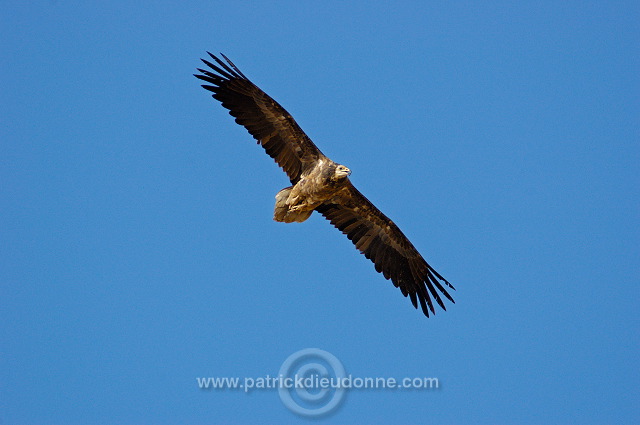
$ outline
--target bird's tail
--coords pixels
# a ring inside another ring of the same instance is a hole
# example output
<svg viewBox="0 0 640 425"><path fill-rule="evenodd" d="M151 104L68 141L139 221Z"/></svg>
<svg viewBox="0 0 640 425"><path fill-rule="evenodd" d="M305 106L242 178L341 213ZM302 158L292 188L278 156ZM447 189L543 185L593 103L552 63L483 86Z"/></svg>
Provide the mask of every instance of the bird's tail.
<svg viewBox="0 0 640 425"><path fill-rule="evenodd" d="M289 223L294 222L302 222L309 218L313 211L314 210L304 211L290 211L290 207L287 201L293 186L291 186L280 190L276 196L276 202L274 212L274 221Z"/></svg>

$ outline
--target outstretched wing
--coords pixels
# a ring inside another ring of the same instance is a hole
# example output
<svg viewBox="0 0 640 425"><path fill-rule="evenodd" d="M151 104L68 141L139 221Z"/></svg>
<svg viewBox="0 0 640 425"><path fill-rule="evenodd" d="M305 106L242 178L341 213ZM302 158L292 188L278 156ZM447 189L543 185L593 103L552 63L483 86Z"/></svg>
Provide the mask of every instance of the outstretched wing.
<svg viewBox="0 0 640 425"><path fill-rule="evenodd" d="M193 74L198 78L208 83L201 86L213 93L213 98L221 102L223 107L227 108L237 123L245 127L248 131L263 147L269 156L273 158L286 173L293 185L299 180L302 172L308 167L324 156L285 109L248 79L226 56L222 55L226 63L212 54L208 53L217 64L201 59L213 72L198 68L201 74Z"/></svg>
<svg viewBox="0 0 640 425"><path fill-rule="evenodd" d="M445 306L440 296L442 294L453 303L454 301L443 285L456 289L431 267L397 226L379 210L350 183L347 187L330 201L319 206L315 209L326 218L352 241L358 250L374 263L376 271L382 273L386 279L390 279L396 287L399 287L405 297L409 296L416 309L419 301L423 313L429 318L429 312L435 314L432 298L445 310Z"/></svg>

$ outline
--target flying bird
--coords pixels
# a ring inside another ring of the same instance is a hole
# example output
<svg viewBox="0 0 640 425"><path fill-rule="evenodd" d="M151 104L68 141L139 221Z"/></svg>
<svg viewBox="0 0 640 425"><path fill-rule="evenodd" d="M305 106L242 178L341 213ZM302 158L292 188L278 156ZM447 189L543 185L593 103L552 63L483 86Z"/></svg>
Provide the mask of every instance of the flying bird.
<svg viewBox="0 0 640 425"><path fill-rule="evenodd" d="M322 153L283 107L249 80L224 54L224 61L208 52L215 64L205 59L201 59L210 70L197 68L200 74L193 74L205 83L201 87L213 93L212 97L220 102L238 124L242 125L287 174L291 184L277 193L273 220L287 223L305 221L316 210L346 236L365 257L373 262L377 271L399 288L404 296L409 297L416 310L419 305L425 315L435 314L433 299L442 309L447 310L440 295L455 303L446 288L456 289L428 264L401 230L352 185L349 178L350 169L331 160Z"/></svg>

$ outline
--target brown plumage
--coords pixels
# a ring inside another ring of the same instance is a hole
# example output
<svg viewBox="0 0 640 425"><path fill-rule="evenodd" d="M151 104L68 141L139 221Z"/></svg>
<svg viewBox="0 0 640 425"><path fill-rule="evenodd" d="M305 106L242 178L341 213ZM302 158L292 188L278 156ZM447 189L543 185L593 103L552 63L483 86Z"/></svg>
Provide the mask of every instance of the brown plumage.
<svg viewBox="0 0 640 425"><path fill-rule="evenodd" d="M320 151L284 108L250 81L226 56L222 55L226 62L209 53L215 64L201 59L212 71L198 68L197 78L206 82L202 87L212 92L214 98L227 108L237 123L245 127L248 131L287 174L293 185L280 191L276 196L274 220L284 222L301 222L307 219L313 211L318 211L351 240L359 251L374 263L375 269L402 291L403 295L410 298L415 308L419 305L426 316L435 311L432 299L446 311L441 295L454 302L444 286L454 289L452 285L432 268L423 258L408 239L393 222L379 210L352 185L348 177L351 170L330 160Z"/></svg>

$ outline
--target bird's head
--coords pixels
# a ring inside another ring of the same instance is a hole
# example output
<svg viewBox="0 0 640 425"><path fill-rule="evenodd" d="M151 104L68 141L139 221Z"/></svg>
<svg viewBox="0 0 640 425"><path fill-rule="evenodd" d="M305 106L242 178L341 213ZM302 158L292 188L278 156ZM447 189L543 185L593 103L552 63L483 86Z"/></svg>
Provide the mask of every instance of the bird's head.
<svg viewBox="0 0 640 425"><path fill-rule="evenodd" d="M334 180L339 181L344 179L350 175L351 174L351 170L345 166L343 165L337 165L337 166L334 173Z"/></svg>

